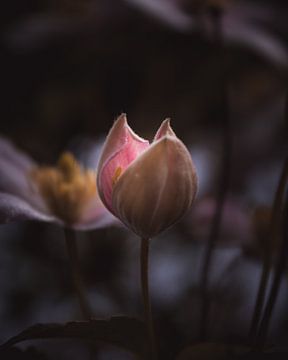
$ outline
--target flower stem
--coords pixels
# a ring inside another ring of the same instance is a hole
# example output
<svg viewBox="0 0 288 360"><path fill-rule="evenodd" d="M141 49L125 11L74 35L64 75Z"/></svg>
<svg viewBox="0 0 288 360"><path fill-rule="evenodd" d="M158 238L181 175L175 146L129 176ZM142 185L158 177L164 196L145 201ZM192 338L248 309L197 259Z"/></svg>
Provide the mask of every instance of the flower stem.
<svg viewBox="0 0 288 360"><path fill-rule="evenodd" d="M270 292L261 322L260 323L256 341L256 346L261 349L265 344L273 311L277 298L283 274L285 271L288 260L288 228L286 220L288 216L288 192L287 188L288 176L288 157L285 161L280 181L279 188L280 188L279 201L277 212L278 215L276 220L279 227L283 225L283 230L282 239L281 243L279 247L278 258L273 278L273 280ZM285 204L283 199L285 195Z"/></svg>
<svg viewBox="0 0 288 360"><path fill-rule="evenodd" d="M149 278L148 274L149 264L149 239L142 238L141 241L141 281L142 295L144 310L144 317L147 329L147 337L149 341L149 347L150 359L156 360L157 356L155 342L154 330L150 299L149 288Z"/></svg>
<svg viewBox="0 0 288 360"><path fill-rule="evenodd" d="M255 307L249 334L249 341L252 346L256 339L257 329L259 324L260 318L264 303L268 281L271 268L272 256L273 251L272 247L279 242L279 234L281 215L283 208L283 198L287 181L288 181L288 168L287 164L285 164L280 178L277 190L275 196L273 204L272 215L270 226L270 235L265 247L263 267Z"/></svg>
<svg viewBox="0 0 288 360"><path fill-rule="evenodd" d="M224 74L222 86L221 103L221 113L219 117L221 119L222 131L222 152L221 167L219 177L218 192L216 200L216 206L209 233L207 246L205 250L200 282L201 286L201 295L202 301L200 313L201 318L200 327L200 341L205 341L207 336L207 327L210 303L208 294L209 282L209 273L212 261L212 257L214 249L219 239L220 235L221 224L224 206L230 182L232 150L232 145L231 126L229 116L228 89L226 77ZM214 30L214 42L222 51L223 47L222 14L222 10L218 9L213 9L210 14Z"/></svg>
<svg viewBox="0 0 288 360"><path fill-rule="evenodd" d="M78 252L76 241L75 231L65 227L64 231L67 251L68 253L72 278L73 278L74 286L78 299L83 318L89 320L93 316L91 308L85 293L83 282L80 274L80 270Z"/></svg>

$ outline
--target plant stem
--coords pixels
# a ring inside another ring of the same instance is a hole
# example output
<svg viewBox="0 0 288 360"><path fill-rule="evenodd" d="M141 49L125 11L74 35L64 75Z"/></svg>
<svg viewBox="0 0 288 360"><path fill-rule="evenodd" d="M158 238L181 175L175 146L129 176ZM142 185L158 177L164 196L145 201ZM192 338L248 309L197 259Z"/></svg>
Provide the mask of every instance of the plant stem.
<svg viewBox="0 0 288 360"><path fill-rule="evenodd" d="M206 340L207 334L207 328L209 308L210 303L208 294L209 282L209 275L212 259L213 251L219 239L223 210L230 182L231 162L232 145L231 128L229 116L228 91L226 77L226 75L223 80L222 89L222 110L220 116L222 123L222 153L221 168L219 178L218 192L216 200L216 206L214 216L211 223L210 232L208 238L208 243L204 255L203 267L201 273L201 291L202 305L201 309L200 338L201 341ZM214 27L214 41L222 50L223 44L222 21L222 11L214 9L210 14Z"/></svg>
<svg viewBox="0 0 288 360"><path fill-rule="evenodd" d="M150 357L151 359L156 360L157 356L155 342L154 330L150 299L149 288L149 270L148 272L149 266L149 239L142 238L141 241L141 280L142 296L144 308L144 317L147 329L147 335L149 343Z"/></svg>
<svg viewBox="0 0 288 360"><path fill-rule="evenodd" d="M75 231L68 228L64 228L64 232L65 236L66 246L69 258L71 272L74 284L74 286L78 299L83 318L87 320L91 319L93 315L92 316L92 311L90 305L86 296L83 283L82 278L80 274L80 270L78 252L76 241Z"/></svg>
<svg viewBox="0 0 288 360"><path fill-rule="evenodd" d="M264 256L263 265L258 291L256 300L252 319L249 332L248 341L251 346L255 341L256 336L262 310L264 303L266 292L267 285L268 283L271 265L271 254L268 247L265 250Z"/></svg>
<svg viewBox="0 0 288 360"><path fill-rule="evenodd" d="M275 196L273 204L272 215L270 226L270 234L264 250L264 259L262 272L254 311L249 334L249 341L251 345L255 342L260 318L264 303L269 276L271 268L272 257L273 251L273 246L279 242L279 233L281 214L283 207L283 198L286 184L288 176L288 170L286 164L283 169Z"/></svg>
<svg viewBox="0 0 288 360"><path fill-rule="evenodd" d="M279 225L283 225L283 232L282 241L279 247L278 259L275 270L272 284L270 292L261 322L260 323L256 341L256 347L262 348L265 344L273 311L277 298L283 274L286 268L288 257L288 228L286 220L288 216L288 194L287 190L288 174L288 159L286 159L284 165L279 186L280 190L279 210L279 215L276 220ZM285 204L283 199L285 195Z"/></svg>

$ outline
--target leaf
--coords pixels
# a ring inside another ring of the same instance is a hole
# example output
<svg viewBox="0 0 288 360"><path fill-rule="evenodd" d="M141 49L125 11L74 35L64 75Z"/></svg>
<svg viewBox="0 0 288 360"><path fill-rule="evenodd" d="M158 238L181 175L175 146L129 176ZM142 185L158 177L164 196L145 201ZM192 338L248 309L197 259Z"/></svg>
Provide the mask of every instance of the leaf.
<svg viewBox="0 0 288 360"><path fill-rule="evenodd" d="M98 319L87 321L81 321L69 322L65 324L39 324L29 327L0 346L0 350L4 350L22 341L37 339L70 338L75 338L93 341L103 341L142 356L146 357L146 335L144 323L140 320L124 316L116 316L109 319Z"/></svg>
<svg viewBox="0 0 288 360"><path fill-rule="evenodd" d="M209 359L218 360L230 360L234 358L234 356L247 352L248 352L248 348L242 347L233 346L219 343L202 343L204 344L199 344L185 348L178 356L175 360L211 360Z"/></svg>

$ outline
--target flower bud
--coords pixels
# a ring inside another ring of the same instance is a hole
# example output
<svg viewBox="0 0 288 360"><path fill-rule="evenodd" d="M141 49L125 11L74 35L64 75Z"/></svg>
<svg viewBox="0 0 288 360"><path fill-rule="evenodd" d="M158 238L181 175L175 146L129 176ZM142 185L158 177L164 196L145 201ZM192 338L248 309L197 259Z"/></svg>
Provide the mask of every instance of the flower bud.
<svg viewBox="0 0 288 360"><path fill-rule="evenodd" d="M156 235L180 219L191 206L197 190L197 180L196 171L189 153L185 146L176 136L169 124L169 120L164 121L157 132L153 143L149 146L148 142L138 137L128 126L125 115L121 115L116 121L109 134L99 163L98 178L99 195L110 211L137 234L145 239Z"/></svg>

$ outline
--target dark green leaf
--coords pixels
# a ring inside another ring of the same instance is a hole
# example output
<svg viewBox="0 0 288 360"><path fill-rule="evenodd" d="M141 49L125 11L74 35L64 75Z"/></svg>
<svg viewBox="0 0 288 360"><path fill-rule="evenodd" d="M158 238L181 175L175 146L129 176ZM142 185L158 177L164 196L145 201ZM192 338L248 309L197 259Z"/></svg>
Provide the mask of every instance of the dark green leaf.
<svg viewBox="0 0 288 360"><path fill-rule="evenodd" d="M106 320L98 320L70 322L65 324L38 324L30 327L10 339L0 347L0 350L5 350L11 346L23 341L36 339L73 338L83 339L93 341L102 341L122 348L144 357L146 345L145 338L145 328L142 321L128 317L122 316L116 316Z"/></svg>

